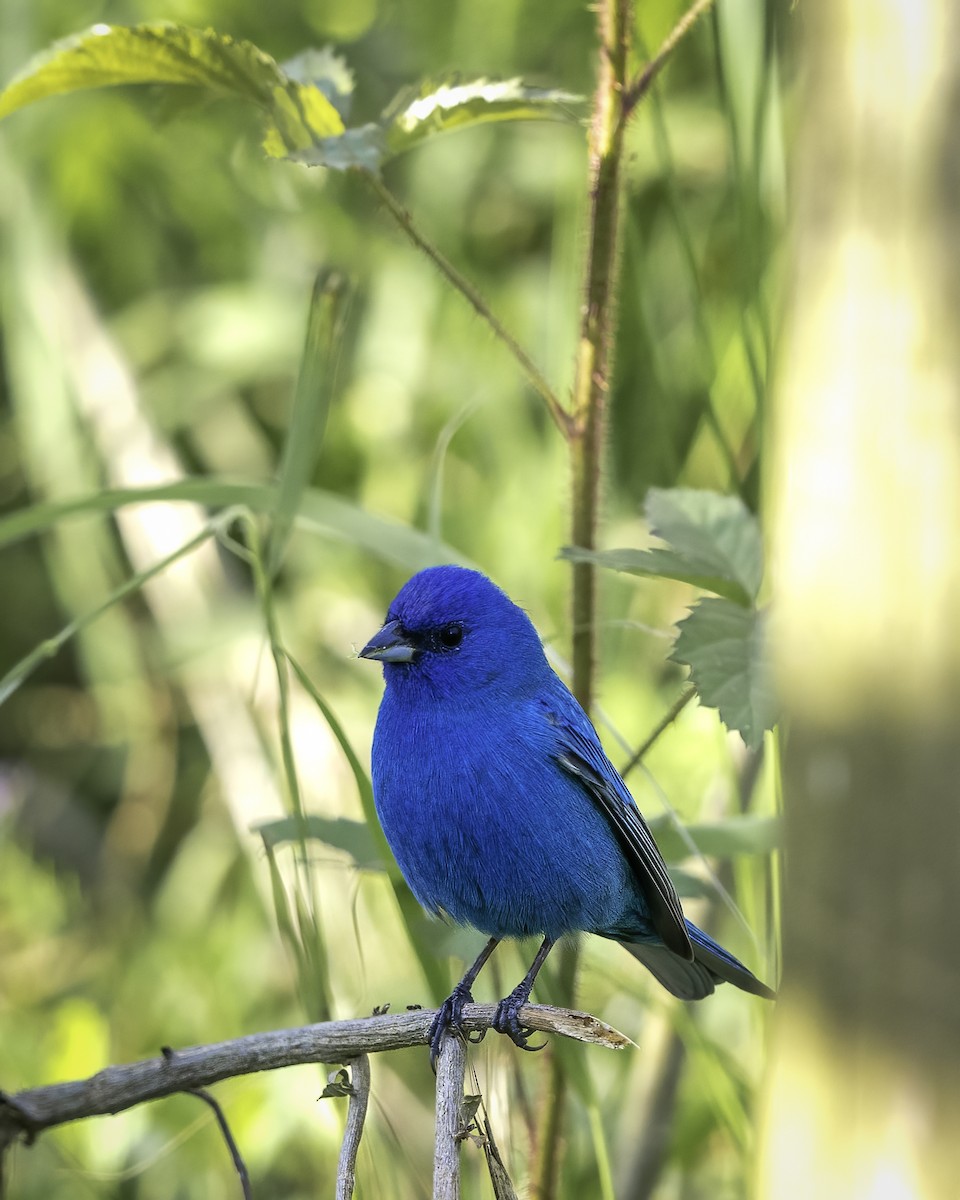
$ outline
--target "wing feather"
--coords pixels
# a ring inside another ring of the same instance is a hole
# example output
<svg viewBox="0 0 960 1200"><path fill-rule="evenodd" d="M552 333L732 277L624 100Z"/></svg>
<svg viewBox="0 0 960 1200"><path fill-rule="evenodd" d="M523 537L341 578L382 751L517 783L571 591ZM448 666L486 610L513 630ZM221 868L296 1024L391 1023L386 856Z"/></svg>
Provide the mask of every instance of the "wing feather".
<svg viewBox="0 0 960 1200"><path fill-rule="evenodd" d="M694 955L679 898L653 836L625 784L605 754L594 729L571 694L563 687L563 693L550 698L557 703L546 703L547 718L556 728L561 743L556 759L564 770L575 776L609 821L634 872L648 906L654 928L668 948L685 960L693 961Z"/></svg>

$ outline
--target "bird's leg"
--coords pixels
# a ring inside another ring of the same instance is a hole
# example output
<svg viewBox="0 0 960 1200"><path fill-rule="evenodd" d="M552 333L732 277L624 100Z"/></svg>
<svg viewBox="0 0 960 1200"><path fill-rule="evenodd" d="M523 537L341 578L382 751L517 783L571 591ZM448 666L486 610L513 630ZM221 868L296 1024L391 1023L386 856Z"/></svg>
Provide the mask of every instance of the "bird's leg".
<svg viewBox="0 0 960 1200"><path fill-rule="evenodd" d="M531 1047L528 1043L533 1031L520 1025L519 1018L519 1011L528 1001L535 979L555 942L553 938L545 937L530 968L521 983L506 997L499 1002L492 1025L498 1032L508 1035L520 1049L531 1051L542 1049L545 1043Z"/></svg>
<svg viewBox="0 0 960 1200"><path fill-rule="evenodd" d="M485 945L475 961L441 1006L429 1030L429 1042L431 1050L431 1063L435 1066L443 1036L450 1027L461 1029L464 1004L473 1002L471 990L473 983L500 940L492 936Z"/></svg>

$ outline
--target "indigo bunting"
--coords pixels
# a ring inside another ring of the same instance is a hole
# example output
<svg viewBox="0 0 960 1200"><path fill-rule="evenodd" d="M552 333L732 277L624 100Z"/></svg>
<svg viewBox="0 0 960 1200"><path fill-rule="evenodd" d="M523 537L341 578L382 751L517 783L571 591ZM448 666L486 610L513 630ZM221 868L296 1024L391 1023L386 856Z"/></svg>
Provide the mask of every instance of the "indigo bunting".
<svg viewBox="0 0 960 1200"><path fill-rule="evenodd" d="M768 999L775 994L730 954L686 918L650 829L604 750L588 716L549 665L530 618L484 575L461 567L441 566L420 571L405 584L390 606L385 623L359 654L383 664L385 688L373 740L372 777L377 814L403 875L424 909L487 933L490 941L438 1012L429 1035L434 1059L447 1027L459 1025L477 975L500 939L541 935L543 942L526 977L498 1006L493 1026L526 1050L531 1033L520 1025L519 1013L553 944L564 935L586 931L620 942L673 994L685 1000L703 999L721 980Z"/></svg>

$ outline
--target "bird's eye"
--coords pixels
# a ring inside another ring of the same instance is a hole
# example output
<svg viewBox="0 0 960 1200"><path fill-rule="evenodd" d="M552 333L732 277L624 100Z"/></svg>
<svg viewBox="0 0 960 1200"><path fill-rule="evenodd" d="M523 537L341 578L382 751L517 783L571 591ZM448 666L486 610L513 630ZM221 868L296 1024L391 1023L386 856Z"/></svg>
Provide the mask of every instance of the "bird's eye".
<svg viewBox="0 0 960 1200"><path fill-rule="evenodd" d="M457 623L451 623L439 628L437 636L440 647L444 649L455 649L461 644L464 634L463 626Z"/></svg>

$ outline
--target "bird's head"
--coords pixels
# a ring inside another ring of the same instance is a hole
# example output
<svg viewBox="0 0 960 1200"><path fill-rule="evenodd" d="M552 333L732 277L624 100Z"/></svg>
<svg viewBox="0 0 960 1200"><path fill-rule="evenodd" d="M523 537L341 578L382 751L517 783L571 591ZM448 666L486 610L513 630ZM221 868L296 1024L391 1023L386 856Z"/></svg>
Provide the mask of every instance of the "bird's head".
<svg viewBox="0 0 960 1200"><path fill-rule="evenodd" d="M360 652L360 657L383 662L387 686L446 697L514 695L538 684L549 668L538 636L528 616L482 573L460 567L447 565L424 569L409 580L391 603L385 624Z"/></svg>

